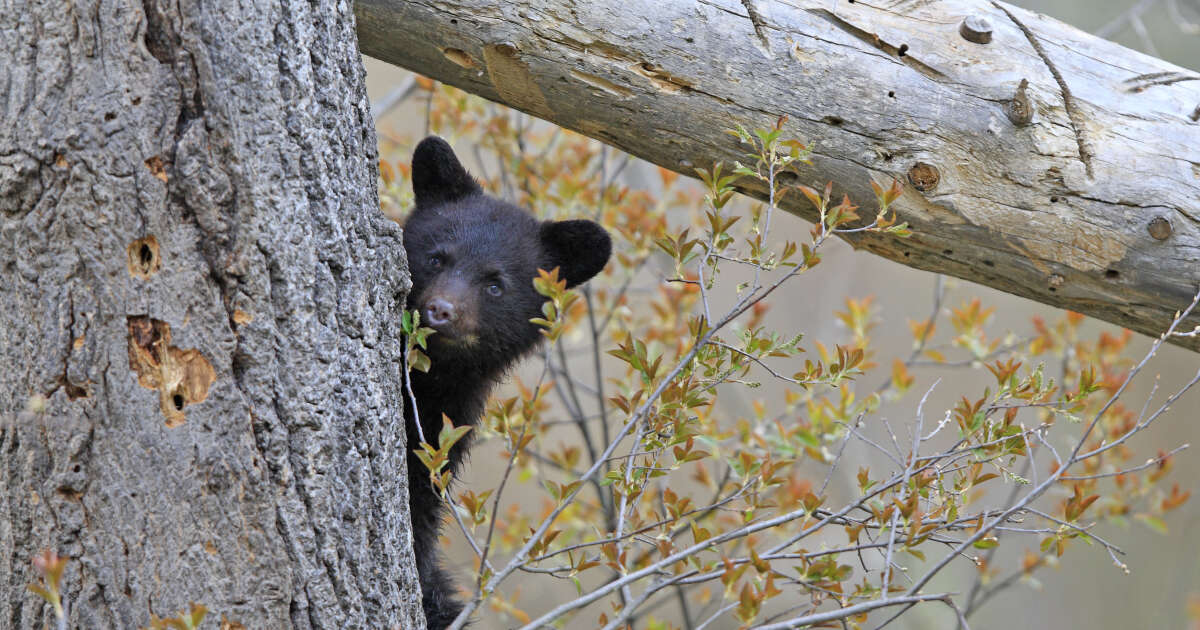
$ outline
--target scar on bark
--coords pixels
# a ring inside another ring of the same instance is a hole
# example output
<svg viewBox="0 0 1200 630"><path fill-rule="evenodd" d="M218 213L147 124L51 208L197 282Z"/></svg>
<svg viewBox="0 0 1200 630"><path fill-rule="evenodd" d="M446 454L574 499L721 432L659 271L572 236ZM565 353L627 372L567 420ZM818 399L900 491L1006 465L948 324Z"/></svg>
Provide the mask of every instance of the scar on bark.
<svg viewBox="0 0 1200 630"><path fill-rule="evenodd" d="M166 322L145 316L131 316L127 318L129 330L129 342L128 351L131 370L137 374L138 383L144 388L159 391L160 405L167 427L177 427L185 422L184 406L204 401L211 385L215 380L215 371L210 363L198 349L181 349L171 344L170 326Z"/></svg>
<svg viewBox="0 0 1200 630"><path fill-rule="evenodd" d="M686 92L692 91L694 87L693 83L683 78L674 75L664 69L649 62L640 62L633 65L631 69L637 74L650 81L660 91L673 94L681 91Z"/></svg>
<svg viewBox="0 0 1200 630"><path fill-rule="evenodd" d="M476 65L473 59L463 50L455 48L443 48L442 51L446 58L457 65L464 68L470 69L474 69Z"/></svg>
<svg viewBox="0 0 1200 630"><path fill-rule="evenodd" d="M553 118L554 113L533 75L530 68L515 45L506 42L487 44L483 48L483 58L490 81L505 102L545 119Z"/></svg>
<svg viewBox="0 0 1200 630"><path fill-rule="evenodd" d="M601 77L576 70L571 70L570 75L581 82L608 94L622 98L629 98L633 94L631 90Z"/></svg>
<svg viewBox="0 0 1200 630"><path fill-rule="evenodd" d="M993 0L992 4L1006 15L1023 33L1052 75L1059 86L1063 99L1065 108L1077 141L1079 156L1085 167L1086 173L1089 178L1094 178L1092 161L1093 157L1089 142L1085 135L1084 117L1077 104L1065 80L1057 68L1052 62L1034 33L1019 20L1014 14L998 3Z"/></svg>

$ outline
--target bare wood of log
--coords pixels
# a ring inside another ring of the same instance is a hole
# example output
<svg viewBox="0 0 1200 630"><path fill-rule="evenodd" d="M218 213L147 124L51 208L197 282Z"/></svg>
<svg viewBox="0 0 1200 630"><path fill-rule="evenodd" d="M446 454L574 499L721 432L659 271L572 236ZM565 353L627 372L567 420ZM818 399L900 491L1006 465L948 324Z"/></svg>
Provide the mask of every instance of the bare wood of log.
<svg viewBox="0 0 1200 630"><path fill-rule="evenodd" d="M358 0L356 7L361 51L596 138L657 164L692 176L691 167L742 158L746 148L724 132L736 126L765 127L782 115L788 116L787 133L815 145L815 167L800 173L801 182L819 186L831 179L857 203L870 207L869 180L910 182L895 208L917 233L908 240L863 233L848 238L856 246L913 267L953 275L1157 336L1200 286L1200 121L1200 75L1085 33L1061 22L1001 3L974 0L862 2L840 1L664 0L640 2L524 0L427 3L405 0ZM813 221L815 212L796 195L784 208ZM1172 342L1200 351L1200 337L1176 338ZM746 193L762 196L763 191L748 183Z"/></svg>

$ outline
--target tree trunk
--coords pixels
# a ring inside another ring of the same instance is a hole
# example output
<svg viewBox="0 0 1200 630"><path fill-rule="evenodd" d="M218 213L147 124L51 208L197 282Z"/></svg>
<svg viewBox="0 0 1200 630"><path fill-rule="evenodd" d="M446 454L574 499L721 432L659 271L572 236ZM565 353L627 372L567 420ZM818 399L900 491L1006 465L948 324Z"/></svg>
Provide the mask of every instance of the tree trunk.
<svg viewBox="0 0 1200 630"><path fill-rule="evenodd" d="M420 626L419 593L410 549L400 380L399 316L408 279L399 230L378 211L376 146L349 4L327 0L237 3L88 1L0 5L0 366L0 628L56 627L50 607L25 589L36 578L29 560L45 547L69 558L64 583L71 628L136 628L200 602L235 628L379 628Z"/></svg>
<svg viewBox="0 0 1200 630"><path fill-rule="evenodd" d="M1159 335L1200 286L1200 75L1105 41L1054 20L1000 3L972 0L861 2L833 1L645 0L616 4L606 0L539 0L422 2L415 0L358 0L356 8L363 52L562 125L684 174L719 161L745 160L746 147L725 132L733 127L764 128L787 115L786 133L815 145L814 168L799 171L800 182L820 188L830 179L873 216L871 180L909 184L895 208L917 233L907 240L867 232L847 237L853 245L914 267L958 276L1039 301L1077 311L1152 335ZM813 221L817 214L799 194L784 200L785 208ZM1200 350L1200 336L1172 340Z"/></svg>

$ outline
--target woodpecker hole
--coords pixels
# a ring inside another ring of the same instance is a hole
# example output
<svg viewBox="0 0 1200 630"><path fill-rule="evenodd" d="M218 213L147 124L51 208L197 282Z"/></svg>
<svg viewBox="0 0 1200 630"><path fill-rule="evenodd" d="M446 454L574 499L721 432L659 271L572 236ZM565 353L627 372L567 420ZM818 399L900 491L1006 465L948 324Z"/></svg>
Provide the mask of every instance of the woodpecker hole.
<svg viewBox="0 0 1200 630"><path fill-rule="evenodd" d="M130 243L127 248L127 264L129 273L134 277L147 280L161 269L160 247L155 235L148 235Z"/></svg>

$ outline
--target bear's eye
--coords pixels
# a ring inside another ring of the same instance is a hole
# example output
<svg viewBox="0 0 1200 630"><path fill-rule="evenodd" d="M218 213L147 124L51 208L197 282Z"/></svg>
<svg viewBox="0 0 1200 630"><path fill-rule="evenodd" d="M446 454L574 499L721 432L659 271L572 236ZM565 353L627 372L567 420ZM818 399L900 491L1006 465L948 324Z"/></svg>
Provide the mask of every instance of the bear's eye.
<svg viewBox="0 0 1200 630"><path fill-rule="evenodd" d="M487 293L494 297L500 297L503 293L503 287L498 283L491 283L487 288Z"/></svg>
<svg viewBox="0 0 1200 630"><path fill-rule="evenodd" d="M429 266L435 269L438 269L442 267L444 263L443 256L436 254L430 256L428 260Z"/></svg>

